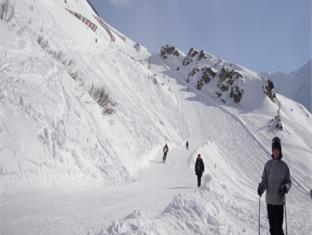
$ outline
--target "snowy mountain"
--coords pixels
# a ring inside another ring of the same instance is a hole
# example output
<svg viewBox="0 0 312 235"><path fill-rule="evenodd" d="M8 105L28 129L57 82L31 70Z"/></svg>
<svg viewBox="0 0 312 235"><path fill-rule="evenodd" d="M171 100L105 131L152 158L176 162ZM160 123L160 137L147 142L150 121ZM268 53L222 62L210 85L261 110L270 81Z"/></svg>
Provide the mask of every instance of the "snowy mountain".
<svg viewBox="0 0 312 235"><path fill-rule="evenodd" d="M0 234L255 234L258 229L258 197L256 191L265 162L270 158L271 139L277 135L282 139L284 159L290 166L293 186L287 197L288 218L292 218L288 228L289 233L308 234L312 227L310 220L312 213L308 191L311 186L312 154L312 118L310 113L295 101L270 91L282 105L280 111L277 102L265 95L267 82L255 73L241 66L220 59L206 52L192 49L186 55L175 47L164 46L158 54L153 54L115 29L98 16L86 0L17 1L0 1L1 5L8 2L5 12L0 14L0 167L1 192L0 209ZM196 188L196 178L194 174L194 163L198 152L203 156L205 167L202 188ZM261 232L268 234L265 204L262 197L261 212ZM271 123L279 110L284 129L276 129ZM166 164L160 164L164 142L169 144L169 151ZM190 150L185 149L185 140L190 142Z"/></svg>
<svg viewBox="0 0 312 235"><path fill-rule="evenodd" d="M268 85L268 80L260 77L252 71L235 64L223 60L203 51L192 48L189 51L186 55L173 46L167 45L161 48L160 55L170 67L172 70L176 70L179 77L186 81L191 86L214 98L216 98L226 104L235 105L238 107L252 108L257 107L261 103L265 96L264 87Z"/></svg>
<svg viewBox="0 0 312 235"><path fill-rule="evenodd" d="M311 70L312 66L312 62L311 60L303 66L297 70L289 73L285 73L279 72L273 73L263 72L259 74L264 77L269 78L273 81L276 91L281 94L300 103L307 109L311 112L312 110L312 86L311 88L312 74Z"/></svg>

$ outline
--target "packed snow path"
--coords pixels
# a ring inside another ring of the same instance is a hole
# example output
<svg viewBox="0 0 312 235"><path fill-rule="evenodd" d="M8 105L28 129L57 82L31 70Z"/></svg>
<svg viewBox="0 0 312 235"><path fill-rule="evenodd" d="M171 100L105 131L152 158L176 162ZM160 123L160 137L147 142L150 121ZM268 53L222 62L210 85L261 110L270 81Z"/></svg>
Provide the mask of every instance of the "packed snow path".
<svg viewBox="0 0 312 235"><path fill-rule="evenodd" d="M65 189L53 189L46 191L41 191L12 195L2 197L2 203L1 214L5 215L2 219L2 229L1 234L23 234L25 230L32 234L85 234L90 230L104 228L110 224L113 220L121 218L129 214L135 209L148 211L155 215L161 211L172 199L179 191L187 191L194 190L196 183L196 178L192 170L188 168L188 162L192 149L187 151L183 148L178 150L171 149L165 164L161 163L161 156L157 159L150 161L149 167L138 174L134 182L124 185L113 187L106 187L98 185L97 187L84 187Z"/></svg>
<svg viewBox="0 0 312 235"><path fill-rule="evenodd" d="M256 105L253 99L248 99L251 109L245 110L240 106L225 105L210 97L208 92L199 92L184 81L177 71L157 55L151 56L143 46L135 48L136 43L128 39L113 41L100 26L95 34L65 11L65 1L16 1L19 13L13 29L1 23L1 72L0 127L2 155L1 159L5 165L0 165L0 175L6 180L0 200L0 234L204 234L256 234L258 230L258 198L256 190L265 162L269 159L271 140L275 134L281 136L285 161L289 164L294 185L287 196L288 234L309 234L312 230L312 208L308 190L311 186L312 144L311 121L310 114L290 100L283 99L282 112L284 131L278 133L268 129L267 124L276 112L276 107L268 99ZM103 117L94 101L83 91L81 82L106 86L120 104L114 117ZM206 168L200 190L196 186L196 177L194 173L194 161L198 153L202 154ZM92 19L94 13L85 6L86 1L68 1L71 9L78 11ZM41 35L49 45L48 49L58 54L73 65L67 67L36 42ZM264 198L261 198L261 234L269 234ZM126 174L122 166L131 170L143 167L134 174L131 182L116 185L114 180L124 180ZM160 163L162 156L161 147L163 139L168 139L170 149L166 164ZM69 76L70 71L81 72L80 82ZM93 177L112 183L108 185L94 183ZM43 146L39 139L48 144L47 151L38 151ZM251 82L253 72L249 72L245 82ZM69 174L73 179L70 185L65 179ZM185 149L185 140L190 142L190 150ZM19 187L19 181L27 183L27 187ZM6 145L11 146L13 155L8 153ZM104 151L95 151L99 143ZM79 150L81 157L77 157Z"/></svg>
<svg viewBox="0 0 312 235"><path fill-rule="evenodd" d="M169 146L170 150L168 155L166 165L161 163L162 156L161 149L157 158L149 160L149 164L135 175L134 181L127 184L108 187L103 185L84 185L64 188L44 189L27 193L2 196L1 205L2 224L1 229L2 234L35 234L119 234L126 231L130 234L138 232L150 232L154 234L181 234L181 230L187 233L238 234L249 234L257 231L258 199L256 193L257 184L260 179L262 169L267 157L267 153L254 138L250 138L250 131L239 121L206 99L186 90L171 79L171 88L175 95L180 94L182 98L178 103L182 112L185 110L186 120L193 120L188 123L192 138L188 139L191 148L187 151L184 144L180 146ZM288 218L295 218L288 225L288 231L308 231L312 228L308 221L311 217L311 209L307 208L308 198L295 183L289 196L288 213ZM193 167L197 152L203 155L206 168L202 189L198 190L196 186L196 178ZM264 201L262 197L261 217L263 234L267 234L268 228ZM223 131L218 130L218 126L223 126ZM248 144L241 142L248 139ZM153 230L148 230L151 223ZM198 219L203 221L198 225Z"/></svg>

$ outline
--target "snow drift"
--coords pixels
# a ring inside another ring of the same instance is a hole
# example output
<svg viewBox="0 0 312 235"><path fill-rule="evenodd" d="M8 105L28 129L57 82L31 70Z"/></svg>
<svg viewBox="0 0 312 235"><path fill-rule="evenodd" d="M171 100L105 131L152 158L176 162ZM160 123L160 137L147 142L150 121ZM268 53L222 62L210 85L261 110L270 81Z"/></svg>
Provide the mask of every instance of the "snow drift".
<svg viewBox="0 0 312 235"><path fill-rule="evenodd" d="M256 232L258 199L256 189L264 164L270 157L271 138L277 135L282 139L284 159L290 166L294 186L288 195L289 217L294 219L289 226L289 231L307 233L312 229L310 221L312 212L309 206L308 190L311 186L312 117L310 112L297 103L276 93L281 108L264 94L265 80L246 68L220 59L206 52L192 49L186 55L175 47L165 46L159 55L150 53L142 46L132 41L97 16L86 0L25 1L14 2L14 14L9 21L0 21L0 133L1 233L8 234L35 233L52 234L182 234L251 234ZM197 152L202 154L206 167L202 188L196 190L193 166ZM165 165L159 163L162 156L161 150L166 141L169 145L168 160ZM271 123L279 112L284 129L278 130ZM263 231L268 229L265 211L262 207L261 222ZM187 139L190 144L190 150L186 152L184 144Z"/></svg>

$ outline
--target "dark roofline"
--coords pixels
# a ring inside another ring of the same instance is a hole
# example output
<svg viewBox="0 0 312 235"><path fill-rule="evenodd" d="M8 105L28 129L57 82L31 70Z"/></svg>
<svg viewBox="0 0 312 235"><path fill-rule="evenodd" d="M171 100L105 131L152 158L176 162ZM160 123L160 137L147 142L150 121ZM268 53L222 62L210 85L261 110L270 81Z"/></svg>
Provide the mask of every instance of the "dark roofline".
<svg viewBox="0 0 312 235"><path fill-rule="evenodd" d="M86 0L90 6L96 14L98 17L99 15L97 11L90 1L91 0Z"/></svg>

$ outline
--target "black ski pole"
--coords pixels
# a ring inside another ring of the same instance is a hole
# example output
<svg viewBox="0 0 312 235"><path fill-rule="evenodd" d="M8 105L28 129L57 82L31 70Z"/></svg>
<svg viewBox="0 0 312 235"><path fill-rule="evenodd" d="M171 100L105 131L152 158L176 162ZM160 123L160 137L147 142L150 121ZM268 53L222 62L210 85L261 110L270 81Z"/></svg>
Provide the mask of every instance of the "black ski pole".
<svg viewBox="0 0 312 235"><path fill-rule="evenodd" d="M258 221L258 235L260 235L260 214L261 202L261 198L259 195L259 211L258 216L259 214Z"/></svg>
<svg viewBox="0 0 312 235"><path fill-rule="evenodd" d="M286 235L288 234L287 221L287 212L286 203L286 199L284 204L285 210L285 219L286 231Z"/></svg>

